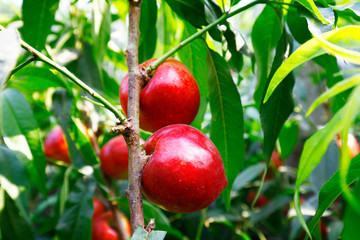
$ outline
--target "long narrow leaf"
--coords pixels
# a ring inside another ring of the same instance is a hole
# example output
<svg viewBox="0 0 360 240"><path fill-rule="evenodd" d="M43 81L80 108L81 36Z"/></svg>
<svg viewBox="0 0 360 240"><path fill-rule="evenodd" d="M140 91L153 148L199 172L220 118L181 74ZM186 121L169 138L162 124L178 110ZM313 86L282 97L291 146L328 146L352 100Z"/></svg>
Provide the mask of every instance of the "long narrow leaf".
<svg viewBox="0 0 360 240"><path fill-rule="evenodd" d="M265 102L267 101L274 91L275 89L292 70L307 61L323 54L326 53L317 39L313 38L299 47L277 70L272 78L266 93L264 101ZM336 29L321 35L324 39L330 42L349 48L358 47L360 39L360 26L347 26L342 28Z"/></svg>
<svg viewBox="0 0 360 240"><path fill-rule="evenodd" d="M244 126L243 111L240 96L235 84L232 79L229 67L223 58L218 54L212 51L208 54L209 76L209 80L210 106L212 117L210 133L210 137L221 154L225 169L225 173L228 181L228 186L224 189L223 194L226 208L230 209L230 195L233 183L236 177L243 167L245 151L244 130Z"/></svg>

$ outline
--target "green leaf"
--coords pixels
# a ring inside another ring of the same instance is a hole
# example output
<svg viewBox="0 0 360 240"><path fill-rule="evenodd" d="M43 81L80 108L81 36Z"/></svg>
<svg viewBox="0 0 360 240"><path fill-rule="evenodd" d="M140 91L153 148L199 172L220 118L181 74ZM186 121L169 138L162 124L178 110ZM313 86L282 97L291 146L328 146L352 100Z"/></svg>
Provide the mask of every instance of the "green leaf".
<svg viewBox="0 0 360 240"><path fill-rule="evenodd" d="M0 31L0 91L3 87L4 83L11 71L15 66L18 58L20 54L21 48L18 32L16 30L10 29L8 30L4 30Z"/></svg>
<svg viewBox="0 0 360 240"><path fill-rule="evenodd" d="M139 62L141 63L149 59L151 59L155 51L157 40L157 30L156 26L157 18L157 5L156 0L146 0L141 3L140 21L139 26L140 30L139 43Z"/></svg>
<svg viewBox="0 0 360 240"><path fill-rule="evenodd" d="M314 230L318 222L324 213L330 206L338 197L344 190L341 184L340 170L338 170L323 186L320 191L318 199L318 207L314 216L311 220L308 226L311 231ZM355 180L357 180L360 175L360 155L358 155L352 159L350 163L349 171L346 177L346 182L347 186L351 185Z"/></svg>
<svg viewBox="0 0 360 240"><path fill-rule="evenodd" d="M45 47L46 39L50 32L52 26L55 20L55 14L58 8L59 4L59 0L46 0L42 1L34 0L23 0L22 9L22 18L24 25L20 30L23 38L26 42L36 49L40 51L46 48Z"/></svg>
<svg viewBox="0 0 360 240"><path fill-rule="evenodd" d="M324 49L322 49L320 44L317 39L313 38L299 47L277 70L272 78L266 93L265 97L264 102L266 102L274 91L275 89L288 74L295 68L305 62L311 59L326 53ZM360 26L347 26L345 27L336 29L326 33L322 34L322 38L334 44L338 44L340 46L344 46L347 48L354 48L358 47L358 43L360 40Z"/></svg>
<svg viewBox="0 0 360 240"><path fill-rule="evenodd" d="M43 152L41 138L39 129L30 105L29 104L21 93L14 89L5 89L1 95L0 98L2 116L1 123L1 130L5 142L8 147L14 151L16 155L26 167L32 182L46 198L47 195L45 167L46 167L46 159Z"/></svg>
<svg viewBox="0 0 360 240"><path fill-rule="evenodd" d="M65 91L61 90L57 90L53 95L53 104L52 109L58 121L62 128L67 142L70 155L71 162L75 169L80 169L86 165L86 159L82 156L80 151L77 149L75 144L69 133L68 129L72 129L74 124L71 118L71 111L72 99L70 95Z"/></svg>
<svg viewBox="0 0 360 240"><path fill-rule="evenodd" d="M285 122L292 112L293 112L294 104L292 96L292 91L295 81L295 80L292 74L289 74L276 90L266 103L263 104L261 100L260 112L261 122L264 133L264 152L266 163L269 164L270 159L275 146L276 141ZM269 80L278 67L282 64L284 57L286 53L290 47L286 32L283 32L282 36L278 43L276 50L276 55L274 59L273 64L269 78ZM266 83L268 84L268 80Z"/></svg>
<svg viewBox="0 0 360 240"><path fill-rule="evenodd" d="M146 240L147 236L147 233L142 226L138 226L135 231L132 237L131 236L131 240Z"/></svg>
<svg viewBox="0 0 360 240"><path fill-rule="evenodd" d="M111 22L110 5L104 0L93 0L93 10L92 33L92 37L94 41L92 51L98 70L100 79L99 80L103 89L104 84L103 80L102 69L102 64L103 60L107 47L107 45L110 39L111 27Z"/></svg>
<svg viewBox="0 0 360 240"><path fill-rule="evenodd" d="M1 236L3 240L31 240L35 239L34 234L30 225L28 221L26 221L19 211L11 198L0 188L0 222Z"/></svg>
<svg viewBox="0 0 360 240"><path fill-rule="evenodd" d="M350 206L349 206L345 209L344 220L344 226L341 238L346 240L349 239L354 239L358 238L359 227L357 223L360 217L360 216L359 212L354 209ZM353 191L357 201L359 202L360 200L360 183L358 180L355 184L354 190Z"/></svg>
<svg viewBox="0 0 360 240"><path fill-rule="evenodd" d="M330 98L338 94L355 86L360 83L360 75L356 75L335 84L331 89L330 89L320 95L312 104L309 108L308 113L307 111L306 116L310 115L318 106Z"/></svg>
<svg viewBox="0 0 360 240"><path fill-rule="evenodd" d="M302 214L301 213L299 199L300 187L303 182L307 179L313 170L319 163L322 157L326 151L330 142L335 136L338 133L343 130L344 126L354 121L359 112L360 106L360 85L354 89L347 102L345 106L335 114L331 120L327 123L325 127L319 130L308 139L305 143L300 159L298 172L296 182L296 187L294 196L295 204L295 209L297 213L297 216L301 224L306 231L309 232ZM345 169L347 173L348 169Z"/></svg>
<svg viewBox="0 0 360 240"><path fill-rule="evenodd" d="M178 54L181 60L189 69L192 73L198 84L200 92L200 105L198 113L192 124L195 128L201 129L201 124L203 120L206 111L206 107L208 102L207 98L208 90L208 85L207 81L208 75L208 68L206 59L207 55L207 49L206 45L202 39L196 39L188 44L179 51ZM190 24L184 21L184 27L182 39L185 39L195 33L196 33L196 29Z"/></svg>
<svg viewBox="0 0 360 240"><path fill-rule="evenodd" d="M282 195L278 196L265 206L259 211L255 213L251 214L250 219L253 223L255 223L259 222L268 217L277 210L282 208L290 203L292 199L291 196L280 196Z"/></svg>
<svg viewBox="0 0 360 240"><path fill-rule="evenodd" d="M25 167L24 166L12 151L4 146L0 146L0 185L6 192L15 202L18 208L24 216L27 216L27 203L29 199L29 193L30 186Z"/></svg>
<svg viewBox="0 0 360 240"><path fill-rule="evenodd" d="M212 116L210 132L210 137L221 154L225 169L225 173L228 181L228 186L224 189L223 194L226 208L230 209L230 195L233 183L239 172L243 169L245 152L244 129L243 111L240 96L231 76L229 67L223 58L218 54L212 51L211 50L208 56L209 76L208 80L209 88L210 107Z"/></svg>
<svg viewBox="0 0 360 240"><path fill-rule="evenodd" d="M316 31L312 31L312 32L314 36L319 42L321 46L331 54L335 56L336 55L338 55L342 57L352 63L359 65L360 63L360 52L359 52L352 50L351 50L338 46L327 41L319 35L314 32ZM357 32L357 34L360 34L360 27Z"/></svg>
<svg viewBox="0 0 360 240"><path fill-rule="evenodd" d="M161 240L165 239L166 232L162 231L153 231L149 234L146 232L142 226L138 226L135 231L132 237L131 236L131 240Z"/></svg>
<svg viewBox="0 0 360 240"><path fill-rule="evenodd" d="M281 156L283 159L287 159L290 155L292 152L298 141L299 135L299 128L297 120L292 120L285 122L285 123L282 128L279 135L279 140L281 152Z"/></svg>
<svg viewBox="0 0 360 240"><path fill-rule="evenodd" d="M265 170L266 166L264 163L258 163L247 168L238 175L234 181L232 190L235 191L240 191L243 187L249 183L254 179L257 177Z"/></svg>
<svg viewBox="0 0 360 240"><path fill-rule="evenodd" d="M91 239L91 222L93 211L92 199L96 185L95 185L94 181L88 178L77 182L75 189L71 191L65 205L65 210L60 218L56 228L60 240L68 240L87 239Z"/></svg>
<svg viewBox="0 0 360 240"><path fill-rule="evenodd" d="M335 84L343 80L343 76L338 74L340 70L337 61L336 57L329 55L325 54L327 55L322 55L313 59L315 62L324 68L327 86L329 88L333 87ZM348 97L350 93L350 91L346 91L337 95L330 100L332 113L335 113L344 106Z"/></svg>
<svg viewBox="0 0 360 240"><path fill-rule="evenodd" d="M349 17L350 16L358 20L359 22L360 18L360 2L358 2L349 4L334 6L333 8L338 15L341 16Z"/></svg>
<svg viewBox="0 0 360 240"><path fill-rule="evenodd" d="M260 106L261 100L263 96L268 81L268 77L270 72L271 57L271 53L272 49L276 46L281 36L282 32L282 28L280 20L278 15L275 9L269 5L267 5L259 16L255 21L251 35L255 55L256 63L256 70L258 83L257 88L255 92L254 97L257 106Z"/></svg>
<svg viewBox="0 0 360 240"><path fill-rule="evenodd" d="M166 0L166 1L174 12L181 18L187 21L193 25L195 27L199 28L202 26L207 25L206 18L205 20L205 15L204 4L202 0Z"/></svg>
<svg viewBox="0 0 360 240"><path fill-rule="evenodd" d="M92 166L99 163L98 157L97 156L90 142L89 135L88 135L86 126L78 119L72 118L74 128L73 129L73 139L77 148L82 154L84 156L86 156L85 161L87 165L92 165Z"/></svg>
<svg viewBox="0 0 360 240"><path fill-rule="evenodd" d="M31 93L35 91L44 91L51 87L62 87L66 89L70 92L70 88L67 83L62 80L59 74L52 71L46 67L41 67L27 66L17 72L9 83L9 87L15 88L23 92L29 92Z"/></svg>
<svg viewBox="0 0 360 240"><path fill-rule="evenodd" d="M328 24L328 22L321 14L319 10L315 4L313 0L296 0L307 9L315 16L324 23L327 24Z"/></svg>

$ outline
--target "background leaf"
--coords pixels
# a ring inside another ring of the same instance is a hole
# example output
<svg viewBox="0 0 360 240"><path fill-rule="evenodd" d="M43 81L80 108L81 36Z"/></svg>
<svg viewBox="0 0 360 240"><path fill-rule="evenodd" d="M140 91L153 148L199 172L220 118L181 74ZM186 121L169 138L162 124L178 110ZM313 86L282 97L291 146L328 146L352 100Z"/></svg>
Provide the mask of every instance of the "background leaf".
<svg viewBox="0 0 360 240"><path fill-rule="evenodd" d="M206 60L207 53L207 49L206 45L202 39L197 39L182 48L178 53L181 60L188 68L192 73L198 84L200 92L200 106L197 115L192 124L195 128L201 129L201 124L203 120L205 114L208 101L208 85L207 81L208 77L208 68ZM184 21L184 27L182 39L185 39L195 33L196 29L190 24Z"/></svg>
<svg viewBox="0 0 360 240"><path fill-rule="evenodd" d="M344 190L341 185L340 178L340 172L339 170L324 184L319 193L318 202L318 207L316 213L309 223L309 229L312 231L322 216L323 214L338 197ZM354 157L350 163L349 171L346 178L346 182L348 186L358 179L358 177L360 174L360 154L359 156Z"/></svg>
<svg viewBox="0 0 360 240"><path fill-rule="evenodd" d="M310 11L310 12L320 20L325 23L329 23L328 22L321 14L319 10L315 4L313 0L297 0L297 1Z"/></svg>
<svg viewBox="0 0 360 240"><path fill-rule="evenodd" d="M16 155L26 167L32 182L44 196L47 196L45 166L46 168L46 160L43 152L39 129L34 117L31 107L22 94L14 89L5 89L2 94L0 102L2 106L2 114L1 129L6 145L15 152Z"/></svg>
<svg viewBox="0 0 360 240"><path fill-rule="evenodd" d="M23 0L22 9L22 19L24 24L20 31L25 42L29 44L39 51L45 49L45 44L47 37L50 33L51 27L54 23L55 19L55 14L58 8L59 4L59 0L46 0L42 1L34 0Z"/></svg>
<svg viewBox="0 0 360 240"><path fill-rule="evenodd" d="M212 116L210 133L210 137L221 154L225 169L225 173L228 181L228 186L224 189L223 194L225 201L226 208L229 209L230 205L230 194L232 187L232 185L238 173L243 169L245 152L244 131L244 126L243 111L240 96L230 74L230 70L224 59L220 57L220 55L212 51L208 55L209 77L208 79L210 99L210 107Z"/></svg>
<svg viewBox="0 0 360 240"><path fill-rule="evenodd" d="M1 236L3 240L22 240L26 239L31 240L35 239L33 232L30 225L21 215L19 211L11 198L0 188L0 220Z"/></svg>
<svg viewBox="0 0 360 240"><path fill-rule="evenodd" d="M56 229L60 240L65 239L69 240L84 239L90 239L91 235L91 220L93 212L92 199L94 193L95 185L94 181L90 179L85 179L87 180L78 181L75 187L75 189L70 192L69 196L65 205L65 210L61 216L58 223Z"/></svg>
<svg viewBox="0 0 360 240"><path fill-rule="evenodd" d="M256 62L256 70L258 82L254 97L257 106L260 106L261 100L267 85L268 80L268 76L270 72L271 56L272 49L276 47L277 43L281 37L282 31L281 23L278 15L275 9L270 6L266 6L262 12L256 20L254 24L251 36L252 36L252 43L253 43Z"/></svg>
<svg viewBox="0 0 360 240"><path fill-rule="evenodd" d="M12 69L14 68L18 58L19 57L21 48L20 41L18 33L14 30L10 29L11 30L4 30L0 31L0 91L2 90L4 82L7 78Z"/></svg>
<svg viewBox="0 0 360 240"><path fill-rule="evenodd" d="M21 212L23 216L28 217L27 204L29 200L30 191L29 190L30 185L25 168L13 152L9 149L4 146L0 146L0 182L1 188L5 190L7 195L12 198L15 203L16 203L17 207Z"/></svg>
<svg viewBox="0 0 360 240"><path fill-rule="evenodd" d="M157 18L157 5L156 0L146 0L148 1L143 1L141 5L140 20L139 26L140 30L139 43L139 64L147 60L152 58L156 48L157 38L157 30L156 26Z"/></svg>
<svg viewBox="0 0 360 240"><path fill-rule="evenodd" d="M98 69L99 75L99 80L103 90L104 84L102 72L102 64L105 52L106 52L108 41L110 40L111 24L110 5L104 0L93 0L93 10L92 35L94 42L92 50L93 55Z"/></svg>
<svg viewBox="0 0 360 240"><path fill-rule="evenodd" d="M205 13L203 5L202 0L166 0L166 1L173 11L181 18L187 21L193 25L195 27L199 28L207 23L205 17Z"/></svg>

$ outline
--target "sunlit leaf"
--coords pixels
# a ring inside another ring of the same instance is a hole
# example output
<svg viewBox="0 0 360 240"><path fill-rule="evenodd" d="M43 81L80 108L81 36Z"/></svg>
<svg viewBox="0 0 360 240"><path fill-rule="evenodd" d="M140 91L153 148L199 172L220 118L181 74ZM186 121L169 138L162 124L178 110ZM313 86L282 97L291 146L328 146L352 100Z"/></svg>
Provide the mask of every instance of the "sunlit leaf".
<svg viewBox="0 0 360 240"><path fill-rule="evenodd" d="M279 68L274 75L268 87L264 101L265 102L267 101L275 89L280 83L293 69L307 61L313 58L321 55L326 53L317 39L313 38L299 47ZM322 34L321 37L334 44L338 44L340 46L344 46L348 48L358 47L358 44L360 40L360 26L347 26Z"/></svg>
<svg viewBox="0 0 360 240"><path fill-rule="evenodd" d="M93 10L92 33L92 37L94 41L93 48L92 47L94 57L99 73L100 81L103 88L104 85L102 73L102 63L105 53L107 46L108 41L110 40L111 24L111 20L110 5L104 0L93 0Z"/></svg>
<svg viewBox="0 0 360 240"><path fill-rule="evenodd" d="M236 177L243 167L245 151L244 132L244 126L243 111L239 93L232 79L229 68L224 59L220 57L220 55L210 50L208 57L208 65L210 70L209 81L210 107L212 116L210 133L210 137L221 154L225 169L225 173L228 181L228 186L224 189L223 194L225 201L226 208L229 209L230 205L230 195L233 183Z"/></svg>
<svg viewBox="0 0 360 240"><path fill-rule="evenodd" d="M27 209L27 202L29 199L29 181L27 175L26 170L24 166L12 151L4 146L0 146L0 182L1 188L3 188L10 197L16 202L17 208L21 211L24 216L28 216Z"/></svg>
<svg viewBox="0 0 360 240"><path fill-rule="evenodd" d="M15 66L18 58L20 54L21 46L20 47L19 33L12 29L8 30L4 30L0 31L0 90L2 89L4 81L6 80L11 71Z"/></svg>
<svg viewBox="0 0 360 240"><path fill-rule="evenodd" d="M1 131L5 142L8 147L14 151L16 155L26 167L32 182L44 196L47 196L45 166L46 168L46 160L43 152L41 138L39 129L30 105L21 93L14 89L5 89L0 96L1 109L2 113L1 127Z"/></svg>
<svg viewBox="0 0 360 240"><path fill-rule="evenodd" d="M360 83L360 75L356 75L352 77L351 77L340 82L336 84L331 88L325 92L320 95L312 104L309 108L308 113L307 111L306 116L310 115L318 106L330 98L338 94L355 86Z"/></svg>
<svg viewBox="0 0 360 240"><path fill-rule="evenodd" d="M298 2L306 8L315 16L320 20L325 23L327 24L328 22L321 14L319 10L315 4L313 0L297 0Z"/></svg>

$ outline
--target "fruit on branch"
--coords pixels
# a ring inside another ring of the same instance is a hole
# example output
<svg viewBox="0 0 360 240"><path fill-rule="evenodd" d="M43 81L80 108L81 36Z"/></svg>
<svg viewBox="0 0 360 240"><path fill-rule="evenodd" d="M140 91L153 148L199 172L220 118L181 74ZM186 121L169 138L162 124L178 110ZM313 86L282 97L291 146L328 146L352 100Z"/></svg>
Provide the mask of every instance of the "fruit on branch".
<svg viewBox="0 0 360 240"><path fill-rule="evenodd" d="M360 147L358 142L354 135L349 133L348 136L347 144L350 157L351 159L360 153ZM341 149L342 143L342 141L339 135L337 135L336 142L337 146Z"/></svg>
<svg viewBox="0 0 360 240"><path fill-rule="evenodd" d="M70 163L70 159L68 149L68 145L66 141L65 136L61 127L59 126L55 126L49 133L45 139L44 144L44 153L47 158L50 158L56 160L62 161L68 163Z"/></svg>
<svg viewBox="0 0 360 240"><path fill-rule="evenodd" d="M128 151L126 142L122 135L120 135L113 138L106 143L102 148L100 154L101 167L105 173L109 176L114 179L119 179L126 180L128 177ZM145 142L140 138L140 144L143 144Z"/></svg>
<svg viewBox="0 0 360 240"><path fill-rule="evenodd" d="M163 128L154 133L145 143L143 147L147 154L151 156L144 169L142 181L144 194L150 201L168 211L179 213L187 213L196 211L204 208L210 205L227 185L227 181L221 156L213 143L207 136L197 129L187 125L181 124L175 124Z"/></svg>
<svg viewBox="0 0 360 240"><path fill-rule="evenodd" d="M195 118L199 108L200 100L200 94L198 86L195 79L185 65L175 59L169 58L159 65L149 82L146 85L141 91L140 96L140 114L139 119L141 128L147 131L154 132L161 128L171 124L190 124ZM125 76L120 87L120 103L126 115L128 115L128 76ZM139 68L145 68L157 59L151 59L139 65Z"/></svg>
<svg viewBox="0 0 360 240"><path fill-rule="evenodd" d="M97 218L105 212L105 207L103 203L97 198L93 197L93 204L94 210L93 214L92 219L93 220Z"/></svg>
<svg viewBox="0 0 360 240"><path fill-rule="evenodd" d="M258 198L254 205L256 207L262 207L266 205L267 205L268 201L267 197L262 193L261 193ZM246 197L248 204L252 204L255 199L257 192L256 190L252 189L247 193Z"/></svg>
<svg viewBox="0 0 360 240"><path fill-rule="evenodd" d="M107 211L96 218L92 220L92 240L120 240L120 238L117 232L113 229L111 225L113 224L114 220L113 214L111 211ZM124 230L128 236L131 236L131 228L129 220L122 213L121 215L121 224L123 225L124 229Z"/></svg>
<svg viewBox="0 0 360 240"><path fill-rule="evenodd" d="M110 140L102 147L100 155L101 167L105 173L114 179L127 179L128 175L128 154L127 145L123 136L116 136Z"/></svg>

